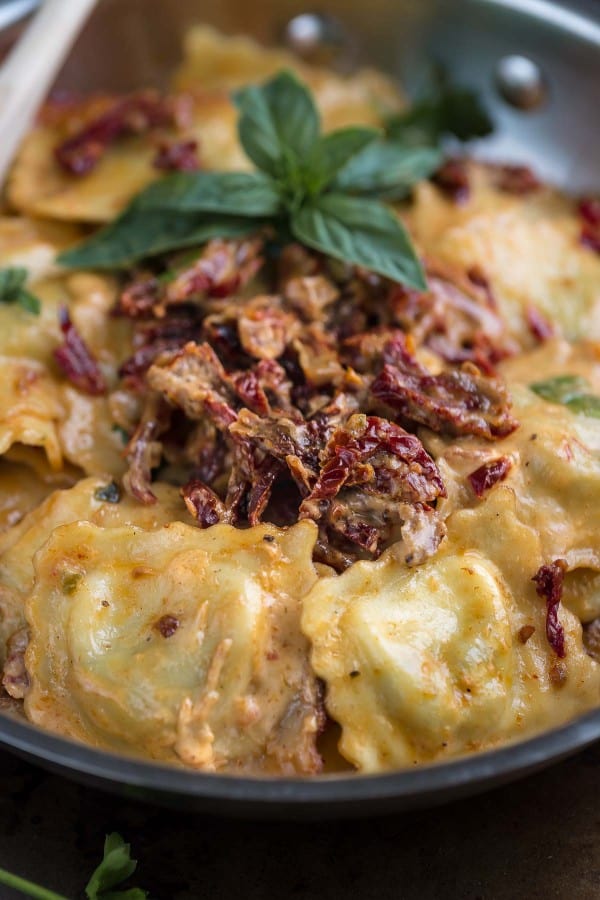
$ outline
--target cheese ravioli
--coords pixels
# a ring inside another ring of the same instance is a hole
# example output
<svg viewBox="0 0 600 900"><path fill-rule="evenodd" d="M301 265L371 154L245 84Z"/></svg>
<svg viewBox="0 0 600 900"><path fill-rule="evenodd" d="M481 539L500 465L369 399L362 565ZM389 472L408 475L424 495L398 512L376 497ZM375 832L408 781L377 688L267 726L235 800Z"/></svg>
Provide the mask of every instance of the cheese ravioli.
<svg viewBox="0 0 600 900"><path fill-rule="evenodd" d="M535 346L534 336L528 324L528 315L533 310L543 315L569 339L587 338L600 340L600 256L579 243L580 224L575 201L555 190L546 187L521 195L504 192L495 184L496 170L476 163L468 163L469 197L462 203L454 203L428 181L417 186L414 203L407 214L408 224L425 255L468 272L474 270L484 273L503 318L515 338L526 348Z"/></svg>
<svg viewBox="0 0 600 900"><path fill-rule="evenodd" d="M13 527L0 534L0 650L3 657L7 639L25 625L23 604L34 583L33 557L49 538L55 528L61 525L81 521L93 522L106 528L119 527L130 524L148 529L158 528L177 519L190 521L177 489L169 485L156 483L157 504L143 506L127 495L123 495L117 503L105 498L111 496L106 479L88 478L79 480L73 488L55 491Z"/></svg>
<svg viewBox="0 0 600 900"><path fill-rule="evenodd" d="M101 746L125 749L157 759L183 762L197 769L216 771L315 772L321 767L315 744L320 719L316 680L309 667L306 641L299 629L300 600L317 578L311 559L317 528L309 522L284 530L266 525L243 531L222 524L205 531L176 522L152 533L135 528L103 529L82 522L57 529L36 558L36 583L26 607L31 637L25 660L31 684L25 699L26 714L37 725Z"/></svg>

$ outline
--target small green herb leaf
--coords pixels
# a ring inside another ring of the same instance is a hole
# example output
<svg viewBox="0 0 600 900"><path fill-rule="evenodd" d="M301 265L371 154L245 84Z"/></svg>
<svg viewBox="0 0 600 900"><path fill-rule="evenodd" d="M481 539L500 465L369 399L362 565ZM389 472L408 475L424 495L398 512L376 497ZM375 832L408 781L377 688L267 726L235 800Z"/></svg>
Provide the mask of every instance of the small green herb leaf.
<svg viewBox="0 0 600 900"><path fill-rule="evenodd" d="M589 417L600 418L600 397L589 393L589 384L583 377L572 375L564 375L555 377L542 381L533 383L529 386L537 395L550 402L564 405L572 411Z"/></svg>
<svg viewBox="0 0 600 900"><path fill-rule="evenodd" d="M388 122L388 132L390 137L411 146L424 145L437 146L444 135L452 135L462 141L488 136L493 129L493 124L476 91L468 88L451 84L443 71L439 71L434 78L434 82L427 94L407 111L391 118Z"/></svg>
<svg viewBox="0 0 600 900"><path fill-rule="evenodd" d="M595 418L600 418L600 397L590 394L582 394L573 397L567 401L566 405L573 412L582 414L588 417Z"/></svg>
<svg viewBox="0 0 600 900"><path fill-rule="evenodd" d="M537 382L531 384L530 387L537 395L548 401L561 404L566 404L574 397L580 395L587 390L589 386L586 380L580 376L568 375L561 375Z"/></svg>
<svg viewBox="0 0 600 900"><path fill-rule="evenodd" d="M290 71L283 71L261 86L252 86L237 91L234 95L234 100L240 111L238 126L239 138L248 157L263 171L278 178L290 164L301 164L309 158L319 137L320 129L319 115L310 92Z"/></svg>
<svg viewBox="0 0 600 900"><path fill-rule="evenodd" d="M315 146L309 167L314 182L312 186L314 190L321 190L328 186L338 172L376 140L379 133L374 129L359 127L348 127L330 133L320 138Z"/></svg>
<svg viewBox="0 0 600 900"><path fill-rule="evenodd" d="M184 247L200 245L214 238L238 238L259 230L263 220L214 214L180 214L158 210L138 210L132 205L112 224L98 232L86 242L60 255L58 261L63 265L70 268L113 269L130 267L142 259Z"/></svg>
<svg viewBox="0 0 600 900"><path fill-rule="evenodd" d="M88 900L145 900L147 893L137 888L114 892L112 889L131 876L136 868L138 862L130 857L130 847L118 833L112 833L105 838L103 859L92 875L86 887L85 892Z"/></svg>
<svg viewBox="0 0 600 900"><path fill-rule="evenodd" d="M77 589L82 577L80 573L71 572L64 575L62 581L62 590L65 595L72 595Z"/></svg>
<svg viewBox="0 0 600 900"><path fill-rule="evenodd" d="M40 314L41 306L40 300L37 297L26 290L21 290L17 298L16 303L25 311L36 316Z"/></svg>
<svg viewBox="0 0 600 900"><path fill-rule="evenodd" d="M0 270L0 302L13 302L14 298L25 285L27 278L27 269L20 267L9 267Z"/></svg>
<svg viewBox="0 0 600 900"><path fill-rule="evenodd" d="M432 174L441 165L442 153L434 147L418 147L410 148L393 141L378 140L372 143L350 160L338 173L332 189L359 195L384 197L388 199L399 199L407 195L413 185Z"/></svg>
<svg viewBox="0 0 600 900"><path fill-rule="evenodd" d="M296 238L307 245L338 259L358 265L419 290L425 289L426 284L422 268L403 227L392 211L377 201L355 198L342 194L330 193L320 197L302 207L291 219L291 230Z"/></svg>
<svg viewBox="0 0 600 900"><path fill-rule="evenodd" d="M27 312L35 315L39 315L41 307L39 299L29 292L25 287L28 275L27 269L20 267L9 267L0 270L0 303L17 305Z"/></svg>
<svg viewBox="0 0 600 900"><path fill-rule="evenodd" d="M274 217L280 210L280 199L275 182L265 173L225 172L192 172L169 175L149 186L136 197L132 207L137 211L161 211L179 214L202 213L213 213L238 217Z"/></svg>

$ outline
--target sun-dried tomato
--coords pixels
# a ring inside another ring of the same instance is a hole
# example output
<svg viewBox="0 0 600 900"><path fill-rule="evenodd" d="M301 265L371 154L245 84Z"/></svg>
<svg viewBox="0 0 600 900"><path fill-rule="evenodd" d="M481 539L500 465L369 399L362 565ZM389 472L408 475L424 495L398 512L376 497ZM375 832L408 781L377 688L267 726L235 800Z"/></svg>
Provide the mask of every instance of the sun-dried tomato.
<svg viewBox="0 0 600 900"><path fill-rule="evenodd" d="M565 640L565 632L558 615L562 594L564 577L568 567L565 559L558 559L549 564L541 566L532 580L535 582L538 595L546 601L546 633L548 642L558 657L563 659L566 655Z"/></svg>
<svg viewBox="0 0 600 900"><path fill-rule="evenodd" d="M499 482L506 478L512 466L512 462L510 458L505 455L484 464L468 475L468 479L477 497L482 498L486 492Z"/></svg>
<svg viewBox="0 0 600 900"><path fill-rule="evenodd" d="M54 358L67 378L78 388L84 392L93 396L103 395L106 391L106 382L97 362L87 345L72 322L67 307L61 307L59 311L59 322L63 337L63 342L54 352Z"/></svg>
<svg viewBox="0 0 600 900"><path fill-rule="evenodd" d="M198 144L196 140L182 140L161 143L157 151L153 160L153 166L161 171L172 172L191 172L198 171L201 167L198 149Z"/></svg>
<svg viewBox="0 0 600 900"><path fill-rule="evenodd" d="M458 158L447 160L437 171L432 178L433 183L458 205L464 203L469 199L470 193L470 182L468 168L466 160Z"/></svg>
<svg viewBox="0 0 600 900"><path fill-rule="evenodd" d="M117 100L105 111L68 138L55 149L55 158L62 168L70 174L80 176L86 175L94 169L110 145L122 135L141 133L157 127L169 127L175 124L177 115L175 102L165 98L153 91L142 91Z"/></svg>

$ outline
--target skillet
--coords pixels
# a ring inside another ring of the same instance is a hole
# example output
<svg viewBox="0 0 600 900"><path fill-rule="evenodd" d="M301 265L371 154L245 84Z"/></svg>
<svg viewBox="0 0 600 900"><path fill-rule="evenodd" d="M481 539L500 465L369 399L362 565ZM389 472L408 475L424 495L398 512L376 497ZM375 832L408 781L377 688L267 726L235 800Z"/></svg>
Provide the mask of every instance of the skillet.
<svg viewBox="0 0 600 900"><path fill-rule="evenodd" d="M141 84L161 84L177 56L184 28L201 19L228 32L246 32L266 42L286 41L307 54L326 54L341 68L368 61L399 76L411 92L424 76L425 60L435 58L447 66L457 81L478 87L491 110L497 127L494 137L473 150L482 157L531 163L542 177L575 193L600 187L600 168L597 154L600 138L600 0L559 3L535 0L373 0L368 4L336 0L327 3L327 15L309 14L297 0L261 0L250 5L220 0L169 0L102 0L59 77L59 85L83 90L132 88ZM600 739L600 709L562 727L500 749L413 770L374 776L332 775L311 779L257 779L200 774L99 751L43 732L7 714L0 714L0 745L63 775L127 796L185 809L256 818L342 818L431 806L506 783L555 762ZM0 24L11 22L10 2L2 2ZM119 40L115 46L115 20L119 22Z"/></svg>

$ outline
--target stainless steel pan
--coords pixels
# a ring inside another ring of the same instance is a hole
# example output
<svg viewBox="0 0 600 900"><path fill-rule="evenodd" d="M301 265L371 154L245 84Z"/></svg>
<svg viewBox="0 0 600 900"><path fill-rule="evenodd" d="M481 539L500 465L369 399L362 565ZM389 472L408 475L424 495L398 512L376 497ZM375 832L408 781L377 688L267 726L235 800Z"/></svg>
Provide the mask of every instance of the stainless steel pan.
<svg viewBox="0 0 600 900"><path fill-rule="evenodd" d="M600 187L600 0L561 3L533 0L371 0L368 4L329 0L325 17L294 19L308 10L297 0L261 0L250 4L209 0L103 0L59 78L60 85L79 89L122 88L162 82L178 54L182 33L191 22L207 21L229 32L247 32L269 43L289 39L311 51L324 50L313 42L315 34L340 67L368 61L400 76L410 89L419 83L426 59L441 59L461 82L476 86L483 92L497 123L496 135L476 150L485 156L531 162L542 175L574 192ZM0 715L0 744L54 770L110 790L166 804L233 815L292 818L360 815L436 804L521 777L600 739L600 710L535 739L455 761L382 776L328 776L317 779L256 780L199 774L104 753L42 732L8 716Z"/></svg>

